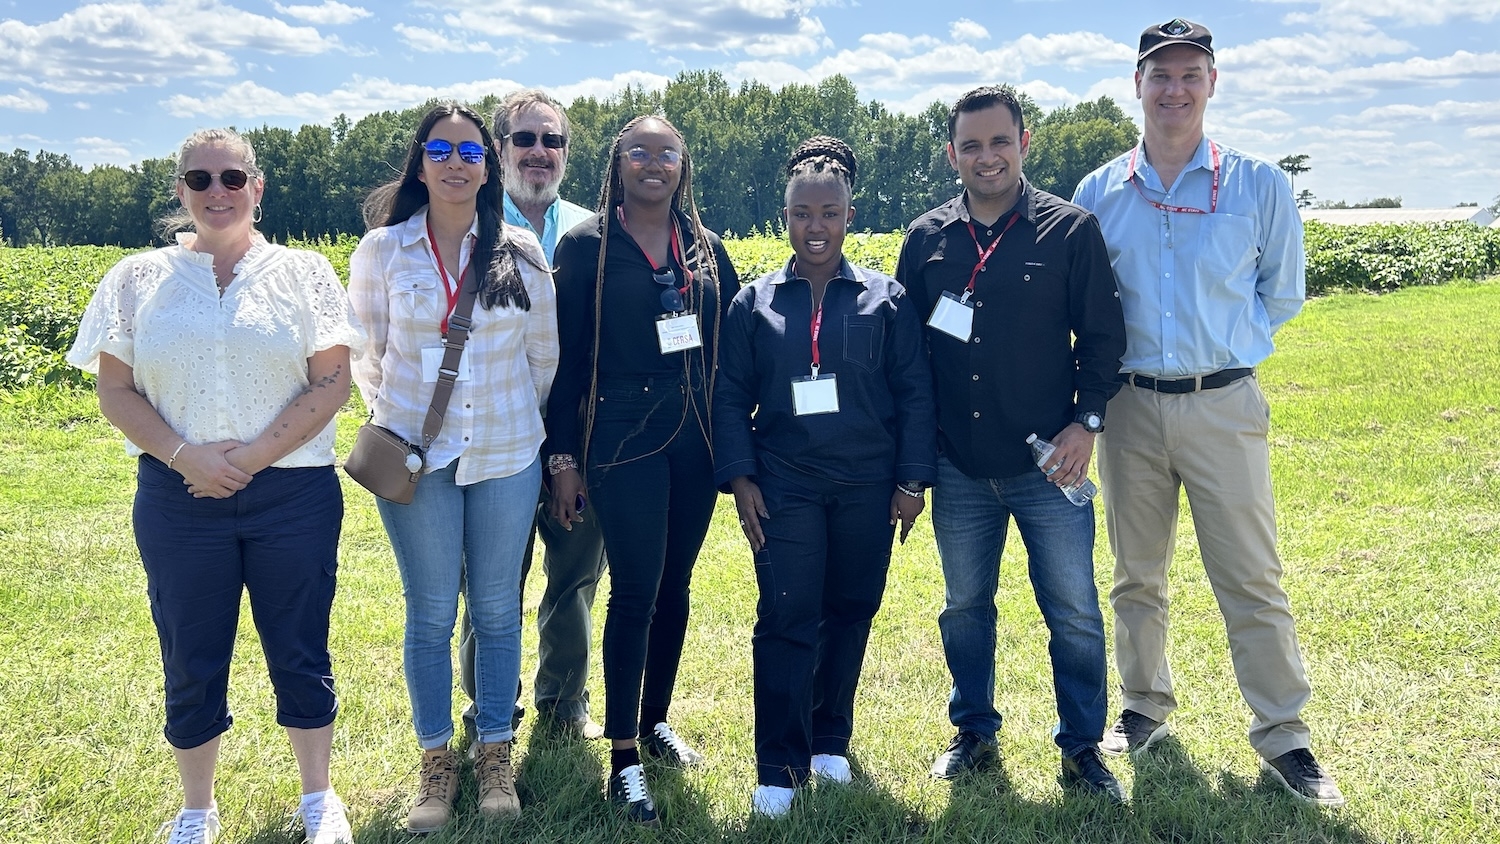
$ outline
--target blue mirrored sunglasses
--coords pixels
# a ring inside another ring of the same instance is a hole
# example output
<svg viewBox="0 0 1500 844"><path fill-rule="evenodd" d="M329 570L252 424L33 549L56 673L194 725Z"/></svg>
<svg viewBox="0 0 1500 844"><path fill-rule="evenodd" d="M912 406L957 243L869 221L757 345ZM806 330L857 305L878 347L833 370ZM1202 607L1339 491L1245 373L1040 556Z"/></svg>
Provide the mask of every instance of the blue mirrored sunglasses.
<svg viewBox="0 0 1500 844"><path fill-rule="evenodd" d="M435 163L441 163L447 161L454 152L454 145L447 140L433 139L422 145L428 158ZM482 144L471 141L463 141L458 144L457 149L459 157L465 162L472 164L477 164L485 161L485 150Z"/></svg>

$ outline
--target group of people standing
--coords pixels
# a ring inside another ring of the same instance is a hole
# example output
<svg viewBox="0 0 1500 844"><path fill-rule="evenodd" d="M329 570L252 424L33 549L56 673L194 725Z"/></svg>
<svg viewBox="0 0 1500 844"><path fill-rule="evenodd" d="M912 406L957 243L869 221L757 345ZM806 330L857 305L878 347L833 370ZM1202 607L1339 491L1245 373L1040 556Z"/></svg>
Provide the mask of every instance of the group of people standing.
<svg viewBox="0 0 1500 844"><path fill-rule="evenodd" d="M1278 168L1206 139L1202 119L1217 78L1209 30L1179 18L1142 33L1135 82L1145 113L1143 142L1085 178L1071 202L1036 189L1022 175L1030 137L1013 91L992 85L966 93L949 112L947 154L964 191L911 223L894 277L849 263L841 247L854 220L858 162L843 140L811 137L788 160L784 215L792 253L785 266L742 287L718 237L701 224L693 198L693 163L681 133L660 115L634 118L615 137L595 212L558 198L570 140L564 108L538 90L516 92L487 121L456 103L431 108L417 128L400 177L370 195L346 294L324 258L267 243L254 229L265 181L248 143L228 129L195 133L178 153L176 192L191 228L174 246L126 258L102 279L68 359L97 374L101 409L140 458L134 522L166 676L166 732L181 774L185 808L163 827L174 844L212 841L220 827L213 791L218 739L231 723L225 694L241 591L247 590L305 793L298 814L312 844L353 841L344 805L328 783L332 723L338 708L327 645L343 501L333 469L333 415L356 385L377 424L419 443L452 320L469 332L439 433L425 442L423 476L409 505L377 500L406 599L403 663L421 761L407 829L429 833L448 823L459 793L451 650L456 625L479 813L493 818L519 814L510 746L520 717L521 594L536 532L546 547L535 704L541 723L564 734L611 742L607 798L634 822L658 823L642 757L687 767L705 760L668 718L688 620L691 574L721 491L732 494L760 591L753 642L757 814L784 816L810 782L848 783L856 686L897 530L903 543L933 488L931 512L946 591L938 626L953 682L948 707L955 734L930 771L947 779L996 763L995 596L1007 525L1015 518L1050 639L1063 784L1117 803L1126 796L1102 755L1143 752L1162 738L1175 701L1166 655L1167 583L1181 489L1186 488L1206 569L1225 617L1237 679L1254 716L1249 736L1270 777L1309 803L1341 805L1344 797L1311 753L1301 711L1310 693L1276 556L1265 403L1254 372L1304 298L1301 229L1289 187ZM1124 710L1108 730L1104 620L1093 580L1094 511L1064 494L1085 479L1097 440L1115 572L1112 594ZM607 562L610 586L603 635L604 725L593 722L586 688L594 591ZM1038 466L1026 441L1035 432L1056 446Z"/></svg>

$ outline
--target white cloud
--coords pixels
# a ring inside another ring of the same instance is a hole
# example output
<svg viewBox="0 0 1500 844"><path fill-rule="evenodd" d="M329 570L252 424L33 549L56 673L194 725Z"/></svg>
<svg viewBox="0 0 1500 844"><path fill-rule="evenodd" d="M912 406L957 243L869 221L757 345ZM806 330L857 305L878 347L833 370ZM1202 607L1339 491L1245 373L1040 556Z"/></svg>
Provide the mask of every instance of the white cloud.
<svg viewBox="0 0 1500 844"><path fill-rule="evenodd" d="M466 102L477 101L489 95L500 96L525 86L513 79L495 78L437 86L399 82L388 79L356 76L332 91L280 92L250 81L240 82L225 87L213 96L172 95L160 103L174 117L201 119L221 123L272 118L285 118L303 122L326 123L342 112L353 121L375 111L403 109L431 99L453 99ZM638 86L648 89L663 89L670 79L657 74L634 71L614 75L608 79L592 78L568 85L548 86L549 93L565 103L583 95L601 98L616 95L625 86Z"/></svg>
<svg viewBox="0 0 1500 844"><path fill-rule="evenodd" d="M1404 25L1438 25L1453 20L1468 19L1486 23L1500 16L1500 0L1321 0L1314 12L1292 14L1287 17L1294 21L1307 18L1342 24L1369 18L1392 19ZM1307 0L1261 0L1269 3L1306 5Z"/></svg>
<svg viewBox="0 0 1500 844"><path fill-rule="evenodd" d="M407 45L418 52L431 53L451 53L460 52L493 53L499 52L486 41L470 41L460 36L455 36L449 33L398 23L393 29ZM514 58L524 57L524 53L515 53Z"/></svg>
<svg viewBox="0 0 1500 844"><path fill-rule="evenodd" d="M1215 58L1219 67L1238 72L1245 68L1302 66L1311 65L1321 67L1336 66L1352 59L1403 54L1413 51L1413 44L1377 31L1357 31L1352 27L1328 31L1265 39L1238 46L1227 46L1216 50Z"/></svg>
<svg viewBox="0 0 1500 844"><path fill-rule="evenodd" d="M858 40L862 46L887 53L910 54L920 49L931 49L943 43L940 39L927 35L908 35L904 33L887 32L863 34Z"/></svg>
<svg viewBox="0 0 1500 844"><path fill-rule="evenodd" d="M1221 72L1218 93L1232 92L1233 97L1258 102L1309 104L1327 108L1337 103L1366 100L1383 91L1418 88L1450 87L1470 80L1490 85L1500 74L1500 52L1474 53L1460 51L1439 58L1414 57L1398 62L1388 62L1365 66L1330 69L1303 65L1288 65L1262 68L1240 73Z"/></svg>
<svg viewBox="0 0 1500 844"><path fill-rule="evenodd" d="M13 19L0 22L0 54L8 58L0 70L0 78L18 79L46 89L69 94L118 93L135 86L158 87L185 77L233 76L238 70L231 50L255 50L280 55L308 56L340 48L337 38L325 38L314 29L243 11L214 0L169 0L152 6L142 2L83 5L54 20L32 26Z"/></svg>
<svg viewBox="0 0 1500 844"><path fill-rule="evenodd" d="M560 4L532 3L494 3L481 6L450 1L439 4L452 10L443 19L451 27L490 36L544 41L600 44L623 41L641 41L654 47L736 53L754 44L766 51L769 39L807 37L805 22L817 0L662 0L645 4L622 4L614 0L576 0Z"/></svg>
<svg viewBox="0 0 1500 844"><path fill-rule="evenodd" d="M128 164L139 159L127 148L115 140L99 137L89 136L75 139L73 159L98 163Z"/></svg>
<svg viewBox="0 0 1500 844"><path fill-rule="evenodd" d="M1283 110L1274 108L1263 108L1241 113L1226 121L1232 125L1243 126L1269 126L1276 127L1294 125L1298 123L1298 118Z"/></svg>
<svg viewBox="0 0 1500 844"><path fill-rule="evenodd" d="M1481 126L1471 127L1465 130L1464 135L1471 139L1489 139L1500 140L1500 125L1487 125Z"/></svg>
<svg viewBox="0 0 1500 844"><path fill-rule="evenodd" d="M1023 60L1034 65L1059 66L1072 70L1101 66L1133 66L1137 52L1135 48L1093 32L1052 33L1041 37L1027 33L1016 39L1012 45Z"/></svg>
<svg viewBox="0 0 1500 844"><path fill-rule="evenodd" d="M297 5L286 6L279 3L273 3L274 8L282 14L317 25L344 25L372 16L371 12L362 7L347 5L336 0L327 0L319 6Z"/></svg>
<svg viewBox="0 0 1500 844"><path fill-rule="evenodd" d="M832 47L833 43L826 35L823 25L817 18L803 17L798 22L798 32L794 35L759 35L744 45L743 49L746 54L757 57L806 55L815 53L822 49Z"/></svg>
<svg viewBox="0 0 1500 844"><path fill-rule="evenodd" d="M6 109L31 113L42 113L47 111L49 107L48 102L33 92L19 88L15 94L0 95L0 109Z"/></svg>
<svg viewBox="0 0 1500 844"><path fill-rule="evenodd" d="M1500 101L1464 101L1444 100L1431 104L1394 104L1366 109L1355 115L1345 116L1339 119L1340 124L1366 125L1379 122L1453 124L1469 126L1483 126L1500 123Z"/></svg>
<svg viewBox="0 0 1500 844"><path fill-rule="evenodd" d="M984 26L967 18L961 18L950 25L949 35L952 40L962 42L971 42L984 41L990 39L990 33Z"/></svg>

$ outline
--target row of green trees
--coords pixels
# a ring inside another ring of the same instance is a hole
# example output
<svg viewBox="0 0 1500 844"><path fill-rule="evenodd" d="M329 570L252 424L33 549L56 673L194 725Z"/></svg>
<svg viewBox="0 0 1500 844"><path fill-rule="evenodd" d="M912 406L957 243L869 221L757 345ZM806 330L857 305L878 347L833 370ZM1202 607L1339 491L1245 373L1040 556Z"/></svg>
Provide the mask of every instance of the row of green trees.
<svg viewBox="0 0 1500 844"><path fill-rule="evenodd" d="M862 101L850 80L836 75L816 85L791 84L776 90L752 80L733 87L716 71L683 72L661 91L628 88L609 98L579 98L567 106L572 130L568 176L562 195L589 207L596 203L607 151L620 126L638 113L663 113L682 130L695 165L695 186L704 220L713 229L741 234L774 226L782 205L782 166L796 143L813 134L830 134L849 140L860 161L856 227L876 231L899 230L917 215L955 194L954 174L945 157L947 105L935 102L918 115L893 114L879 101ZM374 113L352 122L342 114L328 126L307 124L296 130L266 126L246 132L268 177L261 231L280 240L362 233L359 204L374 186L393 177L402 163L413 130L429 103L405 110ZM85 171L62 154L20 150L0 156L0 243L53 245L84 244L143 246L156 242L153 224L175 204L171 158L152 158L124 168L105 164ZM1138 128L1108 97L1045 113L1023 93L1021 100L1033 139L1026 174L1038 187L1068 196L1082 175L1137 142ZM499 99L492 96L471 105L488 116Z"/></svg>

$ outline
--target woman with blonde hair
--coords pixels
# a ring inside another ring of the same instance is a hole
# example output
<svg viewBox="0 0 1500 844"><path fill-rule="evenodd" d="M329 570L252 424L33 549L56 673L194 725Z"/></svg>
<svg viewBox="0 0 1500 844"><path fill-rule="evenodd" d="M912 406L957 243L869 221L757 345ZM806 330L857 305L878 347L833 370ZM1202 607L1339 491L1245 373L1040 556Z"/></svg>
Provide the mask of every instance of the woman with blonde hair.
<svg viewBox="0 0 1500 844"><path fill-rule="evenodd" d="M352 836L343 804L328 784L333 722L338 708L328 650L329 615L334 593L343 500L334 468L334 414L349 396L351 353L358 354L364 340L330 262L317 253L269 244L255 229L265 182L250 144L230 129L212 129L190 135L176 157L176 195L193 232L178 234L176 245L127 257L105 275L86 311L68 362L96 374L101 412L125 435L127 452L139 458L133 520L165 671L166 739L172 745L184 793L184 808L162 828L169 844L209 844L220 831L213 779L221 736L232 724L226 693L242 592L247 592L277 700L277 722L286 728L300 772L303 797L297 813L312 844L351 844Z"/></svg>

